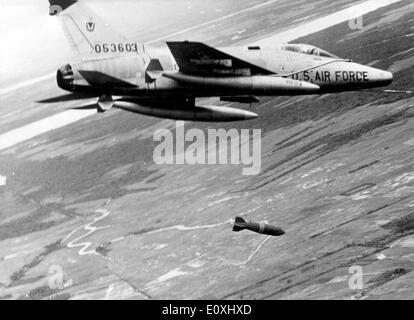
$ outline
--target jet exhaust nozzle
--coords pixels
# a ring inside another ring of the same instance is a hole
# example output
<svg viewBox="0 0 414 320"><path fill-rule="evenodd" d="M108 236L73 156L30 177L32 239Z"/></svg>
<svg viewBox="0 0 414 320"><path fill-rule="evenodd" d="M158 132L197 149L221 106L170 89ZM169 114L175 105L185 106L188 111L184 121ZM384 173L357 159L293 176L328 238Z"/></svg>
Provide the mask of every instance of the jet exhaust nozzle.
<svg viewBox="0 0 414 320"><path fill-rule="evenodd" d="M56 77L57 83L60 88L67 91L72 91L73 89L74 75L73 69L71 65L68 64L57 70Z"/></svg>
<svg viewBox="0 0 414 320"><path fill-rule="evenodd" d="M236 217L233 229L234 232L239 232L243 230L248 230L257 233L272 236L281 236L285 234L285 231L278 227L269 224L264 222L258 223L243 219L242 217Z"/></svg>

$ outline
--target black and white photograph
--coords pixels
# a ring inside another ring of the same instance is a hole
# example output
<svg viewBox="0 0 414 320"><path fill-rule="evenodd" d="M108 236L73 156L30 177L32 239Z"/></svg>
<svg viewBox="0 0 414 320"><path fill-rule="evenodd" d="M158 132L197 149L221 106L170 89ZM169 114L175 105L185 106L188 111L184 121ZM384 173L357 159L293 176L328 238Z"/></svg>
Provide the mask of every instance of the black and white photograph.
<svg viewBox="0 0 414 320"><path fill-rule="evenodd" d="M414 300L414 0L0 0L0 300L133 300L162 303L152 310L152 319L214 319L219 316L261 320L253 301Z"/></svg>

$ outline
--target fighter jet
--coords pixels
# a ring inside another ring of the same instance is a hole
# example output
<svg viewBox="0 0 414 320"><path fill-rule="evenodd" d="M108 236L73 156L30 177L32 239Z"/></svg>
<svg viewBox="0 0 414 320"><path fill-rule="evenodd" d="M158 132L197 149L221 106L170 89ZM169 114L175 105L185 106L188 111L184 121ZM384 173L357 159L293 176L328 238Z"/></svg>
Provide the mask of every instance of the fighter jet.
<svg viewBox="0 0 414 320"><path fill-rule="evenodd" d="M50 15L57 16L73 49L77 52L79 59L60 68L57 72L57 84L62 89L72 93L66 96L43 100L42 102L53 102L65 100L80 100L93 97L97 98L96 104L79 107L79 109L96 108L100 113L112 108L122 109L135 113L170 119L213 122L246 120L256 118L257 114L244 110L221 106L197 106L196 99L206 97L219 97L221 101L245 103L251 104L258 101L260 96L285 96L318 94L358 90L386 86L393 81L392 73L359 64L348 59L344 59L311 45L303 44L289 44L274 46L240 46L215 48L203 43L190 41L178 42L167 42L165 49L155 48L127 39L113 30L89 8L75 0L50 0Z"/></svg>

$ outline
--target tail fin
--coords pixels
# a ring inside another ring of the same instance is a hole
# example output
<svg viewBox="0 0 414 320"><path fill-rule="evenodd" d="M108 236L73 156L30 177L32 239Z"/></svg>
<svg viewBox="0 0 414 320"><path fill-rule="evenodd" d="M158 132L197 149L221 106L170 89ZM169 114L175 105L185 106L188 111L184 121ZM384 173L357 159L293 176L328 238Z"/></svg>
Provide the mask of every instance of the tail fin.
<svg viewBox="0 0 414 320"><path fill-rule="evenodd" d="M235 222L233 227L233 231L235 232L238 232L244 230L246 228L246 224L247 222L241 217L236 217Z"/></svg>
<svg viewBox="0 0 414 320"><path fill-rule="evenodd" d="M105 43L114 44L125 41L126 39L115 31L91 9L76 0L49 0L50 6L50 15L57 16L60 20L62 27L69 42L73 50L80 55L86 55L95 54L95 45Z"/></svg>

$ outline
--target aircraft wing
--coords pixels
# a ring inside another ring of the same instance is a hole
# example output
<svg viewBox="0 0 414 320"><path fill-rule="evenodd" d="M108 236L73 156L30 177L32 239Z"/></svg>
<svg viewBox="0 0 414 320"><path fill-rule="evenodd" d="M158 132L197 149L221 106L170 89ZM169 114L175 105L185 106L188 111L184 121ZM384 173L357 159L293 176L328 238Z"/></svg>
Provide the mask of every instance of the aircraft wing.
<svg viewBox="0 0 414 320"><path fill-rule="evenodd" d="M261 67L240 59L202 43L198 42L193 42L186 41L182 42L166 42L179 67L181 73L183 73L194 76L210 76L229 77L242 76L265 75L275 74L274 73Z"/></svg>

